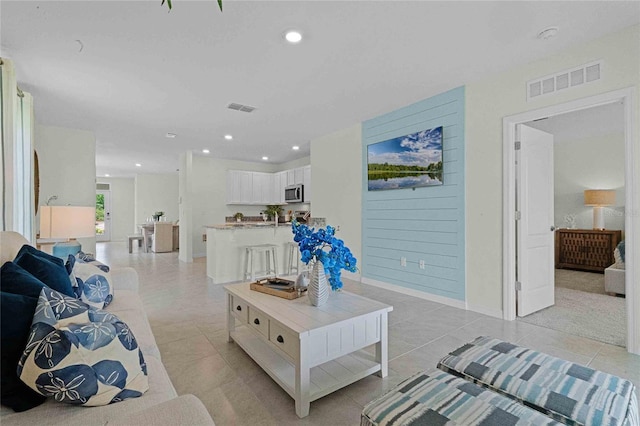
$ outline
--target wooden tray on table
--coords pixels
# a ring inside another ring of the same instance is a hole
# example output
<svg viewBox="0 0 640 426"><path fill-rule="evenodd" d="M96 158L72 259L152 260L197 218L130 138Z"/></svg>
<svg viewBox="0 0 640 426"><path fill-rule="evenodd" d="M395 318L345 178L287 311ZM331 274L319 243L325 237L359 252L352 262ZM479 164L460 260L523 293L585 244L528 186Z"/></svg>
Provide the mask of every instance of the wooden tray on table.
<svg viewBox="0 0 640 426"><path fill-rule="evenodd" d="M306 287L300 294L294 287L294 282L290 280L286 280L281 278L269 278L250 283L250 289L256 291L279 297L292 300L300 297L306 295Z"/></svg>

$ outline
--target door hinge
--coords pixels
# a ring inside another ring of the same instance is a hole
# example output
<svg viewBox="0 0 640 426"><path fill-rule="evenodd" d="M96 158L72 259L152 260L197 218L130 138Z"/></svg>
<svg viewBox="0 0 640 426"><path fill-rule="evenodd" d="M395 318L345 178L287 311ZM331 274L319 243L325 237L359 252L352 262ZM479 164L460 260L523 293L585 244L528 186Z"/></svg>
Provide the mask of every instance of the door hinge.
<svg viewBox="0 0 640 426"><path fill-rule="evenodd" d="M521 149L521 141L515 141L514 146L514 147L516 151Z"/></svg>
<svg viewBox="0 0 640 426"><path fill-rule="evenodd" d="M520 211L516 211L515 214L515 220L521 220L521 213Z"/></svg>
<svg viewBox="0 0 640 426"><path fill-rule="evenodd" d="M520 281L516 281L515 284L515 290L517 291L521 291L522 289L522 283Z"/></svg>

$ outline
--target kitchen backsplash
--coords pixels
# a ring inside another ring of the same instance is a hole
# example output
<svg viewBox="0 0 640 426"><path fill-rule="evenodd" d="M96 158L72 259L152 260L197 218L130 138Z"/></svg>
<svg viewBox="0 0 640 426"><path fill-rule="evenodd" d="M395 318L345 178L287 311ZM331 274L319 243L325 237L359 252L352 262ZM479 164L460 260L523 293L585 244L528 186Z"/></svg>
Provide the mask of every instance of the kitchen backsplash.
<svg viewBox="0 0 640 426"><path fill-rule="evenodd" d="M308 225L314 227L326 227L326 218L311 217L309 221ZM241 220L241 222L263 222L262 216L244 216ZM226 216L225 219L225 223L234 223L238 221L232 216ZM279 216L279 223L285 223L285 219L284 216Z"/></svg>

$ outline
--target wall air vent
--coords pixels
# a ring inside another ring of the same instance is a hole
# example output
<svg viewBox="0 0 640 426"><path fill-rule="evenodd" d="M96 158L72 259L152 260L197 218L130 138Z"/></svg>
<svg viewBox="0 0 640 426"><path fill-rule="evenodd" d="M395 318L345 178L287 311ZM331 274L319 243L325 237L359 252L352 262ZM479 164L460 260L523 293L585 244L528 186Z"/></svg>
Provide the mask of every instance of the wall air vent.
<svg viewBox="0 0 640 426"><path fill-rule="evenodd" d="M253 112L256 108L251 106L235 103L230 103L227 107L230 109L249 113Z"/></svg>
<svg viewBox="0 0 640 426"><path fill-rule="evenodd" d="M535 79L527 82L527 101L576 87L582 86L602 79L602 61L596 61L573 68Z"/></svg>

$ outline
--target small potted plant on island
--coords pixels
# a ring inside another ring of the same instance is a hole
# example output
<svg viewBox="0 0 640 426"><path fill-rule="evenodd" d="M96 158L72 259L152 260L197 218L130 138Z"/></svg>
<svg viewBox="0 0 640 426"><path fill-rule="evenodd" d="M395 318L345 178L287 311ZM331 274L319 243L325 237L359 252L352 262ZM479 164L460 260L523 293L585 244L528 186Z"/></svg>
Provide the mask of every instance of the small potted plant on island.
<svg viewBox="0 0 640 426"><path fill-rule="evenodd" d="M270 205L266 206L265 212L271 220L276 220L276 217L281 215L280 214L284 211L282 207L278 205Z"/></svg>
<svg viewBox="0 0 640 426"><path fill-rule="evenodd" d="M155 222L160 221L160 219L164 214L165 213L161 211L157 211L153 214L154 220Z"/></svg>
<svg viewBox="0 0 640 426"><path fill-rule="evenodd" d="M244 216L243 213L239 212L236 212L233 217L236 219L236 222L241 222Z"/></svg>

